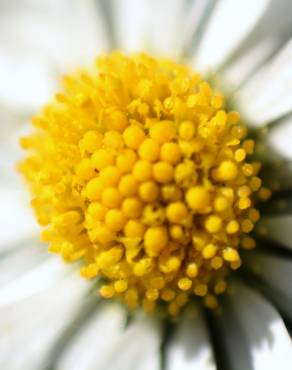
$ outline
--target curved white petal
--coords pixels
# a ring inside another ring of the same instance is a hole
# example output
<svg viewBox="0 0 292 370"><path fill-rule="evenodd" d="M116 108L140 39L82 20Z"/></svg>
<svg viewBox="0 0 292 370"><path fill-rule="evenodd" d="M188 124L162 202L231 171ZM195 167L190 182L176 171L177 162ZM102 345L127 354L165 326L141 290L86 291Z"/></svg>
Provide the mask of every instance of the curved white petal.
<svg viewBox="0 0 292 370"><path fill-rule="evenodd" d="M111 350L112 347L121 336L124 330L124 324L125 318L124 311L118 306L114 304L106 304L96 312L96 313L80 331L62 354L56 365L56 370L97 370L100 364Z"/></svg>
<svg viewBox="0 0 292 370"><path fill-rule="evenodd" d="M217 3L213 12L205 34L202 39L196 57L196 66L201 70L218 68L237 47L253 28L266 9L269 3L269 0L260 0L256 1L250 0L243 2L239 0L226 0Z"/></svg>
<svg viewBox="0 0 292 370"><path fill-rule="evenodd" d="M65 0L40 2L35 0L24 0L21 4L16 0L10 0L9 5L5 4L1 12L1 35L3 38L3 45L7 44L9 46L13 40L18 51L26 51L26 55L45 57L48 62L52 62L55 67L60 66L64 68L73 67L82 63L89 61L98 53L105 50L108 46L102 16L97 2L93 0Z"/></svg>
<svg viewBox="0 0 292 370"><path fill-rule="evenodd" d="M243 284L238 282L230 288L233 288L227 298L227 303L222 316L217 318L219 325L222 342L225 347L226 353L232 368L239 370L259 370L276 369L281 365L281 369L286 370L290 370L292 359L292 343L290 337L280 316L273 306L260 295Z"/></svg>
<svg viewBox="0 0 292 370"><path fill-rule="evenodd" d="M291 236L292 224L292 215L280 215L278 216L266 217L260 221L260 223L257 228L258 233L271 240L277 242L286 247L292 250L292 240Z"/></svg>
<svg viewBox="0 0 292 370"><path fill-rule="evenodd" d="M163 0L159 1L153 0L142 0L138 2L134 0L127 0L123 1L115 0L113 3L113 11L115 28L119 46L127 51L140 50L144 50L152 52L155 54L166 56L177 56L181 49L183 17L184 2L179 0Z"/></svg>
<svg viewBox="0 0 292 370"><path fill-rule="evenodd" d="M0 250L9 249L11 245L37 234L38 228L31 211L25 190L11 189L0 187L0 202L1 206L0 219L1 234L0 243Z"/></svg>
<svg viewBox="0 0 292 370"><path fill-rule="evenodd" d="M132 323L120 338L111 348L111 350L105 361L95 368L97 370L133 370L131 369L140 370L160 370L160 355L161 333L161 327L158 320L147 317L142 317L140 318L134 318Z"/></svg>
<svg viewBox="0 0 292 370"><path fill-rule="evenodd" d="M201 35L204 31L204 27L206 24L215 2L216 1L211 0L203 1L197 1L193 1L185 2L185 6L183 18L183 22L180 33L181 43L183 48L184 54L191 58L192 55L196 49L198 43L200 39Z"/></svg>
<svg viewBox="0 0 292 370"><path fill-rule="evenodd" d="M179 0L164 0L160 1L152 0L147 1L147 8L146 12L147 16L146 21L147 32L146 47L148 45L150 51L156 54L169 57L178 57L181 51L181 42L184 36L183 31L184 17L183 19L184 2Z"/></svg>
<svg viewBox="0 0 292 370"><path fill-rule="evenodd" d="M286 314L292 317L292 292L291 288L292 274L292 259L272 255L264 253L252 252L248 258L246 258L244 265L263 281L267 283L270 294L274 297L276 303L280 308L284 310Z"/></svg>
<svg viewBox="0 0 292 370"><path fill-rule="evenodd" d="M50 57L35 55L35 50L31 51L30 56L26 51L27 45L23 45L22 39L18 42L14 41L15 35L11 35L3 29L4 27L0 15L0 33L8 34L7 39L11 41L8 45L4 45L0 37L0 78L1 82L0 87L0 103L10 109L28 116L35 111L49 99L56 85L55 67ZM15 25L14 34L20 26ZM36 38L33 35L29 36L34 39Z"/></svg>
<svg viewBox="0 0 292 370"><path fill-rule="evenodd" d="M292 117L289 117L278 123L275 127L271 128L268 134L268 140L274 150L276 150L281 156L286 158L288 159L292 159L292 147L291 143L292 133Z"/></svg>
<svg viewBox="0 0 292 370"><path fill-rule="evenodd" d="M172 339L167 347L166 352L167 369L170 370L215 370L216 368L212 349L212 345L210 341L208 332L203 315L201 310L197 309L196 314L190 318L185 318L183 322L178 324L178 327L174 334Z"/></svg>
<svg viewBox="0 0 292 370"><path fill-rule="evenodd" d="M83 302L85 294L88 290L88 283L82 279L74 272L73 274L65 277L49 288L15 304L0 306L0 346L1 350L0 363L0 368L7 370L21 370L25 369L34 370L38 370L42 368L43 364L55 342L62 332L71 321Z"/></svg>
<svg viewBox="0 0 292 370"><path fill-rule="evenodd" d="M1 82L0 87L0 99L1 103L18 111L22 110L25 112L29 112L36 109L47 101L52 93L54 85L53 79L47 64L35 59L26 57L24 58L13 56L6 52L4 53L0 50L0 78Z"/></svg>
<svg viewBox="0 0 292 370"><path fill-rule="evenodd" d="M23 241L20 245L10 250L5 251L1 256L0 261L0 287L10 282L14 279L20 276L26 272L34 268L40 263L46 260L49 256L46 246L42 245L36 240L31 239L29 240Z"/></svg>
<svg viewBox="0 0 292 370"><path fill-rule="evenodd" d="M223 69L220 74L220 78L223 79L224 84L228 84L230 88L236 89L248 81L250 77L260 67L282 47L291 35L292 29L290 10L291 5L290 0L270 0L266 10L261 18L257 23L253 30L241 44L234 54L233 53L227 64L223 66Z"/></svg>
<svg viewBox="0 0 292 370"><path fill-rule="evenodd" d="M69 73L68 69L88 62L107 47L106 37L101 16L98 11L98 4L93 0L71 0L45 1L25 0L20 3L16 0L0 3L0 61L0 77L1 81L0 92L0 99L6 104L17 109L34 110L47 100L55 86L55 82L60 71Z"/></svg>
<svg viewBox="0 0 292 370"><path fill-rule="evenodd" d="M236 95L237 103L241 106L241 110L249 121L250 124L259 126L278 118L292 110L292 98L291 94L292 80L291 62L292 54L292 41L291 39L278 54L264 67L257 72L254 76Z"/></svg>
<svg viewBox="0 0 292 370"><path fill-rule="evenodd" d="M129 52L134 51L138 51L145 46L146 38L145 29L146 25L145 18L145 14L147 3L146 1L142 0L138 2L134 0L126 0L122 1L116 0L112 0L112 7L113 21L114 31L117 41L118 46L121 50Z"/></svg>
<svg viewBox="0 0 292 370"><path fill-rule="evenodd" d="M231 90L235 90L236 89L249 78L250 75L273 53L276 48L278 44L277 39L270 37L258 42L253 46L248 49L244 54L237 58L220 73L220 78L223 84Z"/></svg>
<svg viewBox="0 0 292 370"><path fill-rule="evenodd" d="M24 299L34 295L41 291L43 291L57 282L62 279L70 268L71 271L72 267L67 269L63 262L56 258L57 257L52 257L39 264L35 267L16 278L10 282L0 287L0 306L10 305Z"/></svg>

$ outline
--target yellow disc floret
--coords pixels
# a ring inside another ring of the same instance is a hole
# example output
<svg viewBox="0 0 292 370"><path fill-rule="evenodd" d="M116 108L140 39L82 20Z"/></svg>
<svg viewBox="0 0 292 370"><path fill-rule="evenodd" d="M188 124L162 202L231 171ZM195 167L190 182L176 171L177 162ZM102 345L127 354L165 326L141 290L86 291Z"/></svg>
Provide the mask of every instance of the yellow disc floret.
<svg viewBox="0 0 292 370"><path fill-rule="evenodd" d="M94 67L64 78L62 92L33 119L34 133L22 140L23 146L30 154L19 166L30 185L33 196L32 204L40 224L46 227L42 235L42 239L50 243L49 251L60 254L66 261L82 260L82 277L101 279L100 295L106 298L119 297L132 309L141 304L147 312L152 312L158 304L163 303L171 314L176 315L192 296L201 296L207 307L214 308L217 304L217 296L226 290L228 273L241 265L240 250L255 248L255 240L249 236L260 216L255 207L255 193L259 192L259 198L265 199L271 194L262 185L258 176L259 164L248 160L254 149L254 141L246 139L247 131L237 112L224 111L224 97L186 66L140 54L130 57L117 53L97 59Z"/></svg>

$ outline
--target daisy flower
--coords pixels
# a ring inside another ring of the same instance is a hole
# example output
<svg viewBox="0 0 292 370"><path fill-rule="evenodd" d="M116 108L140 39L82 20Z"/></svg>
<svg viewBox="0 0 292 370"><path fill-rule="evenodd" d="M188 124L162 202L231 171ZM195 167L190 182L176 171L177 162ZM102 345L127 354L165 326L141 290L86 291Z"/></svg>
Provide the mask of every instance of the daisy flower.
<svg viewBox="0 0 292 370"><path fill-rule="evenodd" d="M0 2L0 71L1 159L0 362L1 368L11 370L112 370L265 369L292 369L292 345L289 331L292 317L291 192L292 188L291 141L291 34L290 5L288 1L258 0L237 1L71 0L47 1L25 0L20 3L13 0ZM15 162L28 187L27 192L14 168Z"/></svg>

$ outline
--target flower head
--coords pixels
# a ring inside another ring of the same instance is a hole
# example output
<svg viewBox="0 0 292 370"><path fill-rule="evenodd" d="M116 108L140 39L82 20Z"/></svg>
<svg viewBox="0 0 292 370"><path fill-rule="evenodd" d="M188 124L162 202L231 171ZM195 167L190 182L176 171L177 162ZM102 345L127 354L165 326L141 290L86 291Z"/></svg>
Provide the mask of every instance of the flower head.
<svg viewBox="0 0 292 370"><path fill-rule="evenodd" d="M288 0L206 1L158 0L98 0L18 1L0 2L0 101L1 133L0 291L0 368L11 370L98 370L277 369L290 370L292 361L291 320L292 316L291 207L292 174L291 157L291 30L291 14ZM42 227L42 245L38 241L38 230L25 198L27 194L13 164L25 155L19 167L31 190L33 208ZM50 101L59 76L65 73L62 87ZM104 55L91 66L72 72L71 68L88 64L98 55ZM33 129L28 121L49 100L48 104L33 120ZM25 154L19 150L19 137L21 141ZM148 54L131 54L145 50Z"/></svg>
<svg viewBox="0 0 292 370"><path fill-rule="evenodd" d="M211 308L218 306L216 296L225 292L227 275L241 265L240 248L251 249L256 245L249 235L260 216L254 205L261 187L261 179L257 176L261 164L251 159L255 142L247 137L247 130L237 112L225 110L224 96L184 65L143 54L128 56L116 52L98 59L92 68L63 78L64 90L32 120L35 128L33 134L22 139L21 144L30 153L19 167L30 184L33 195L32 203L40 224L46 227L42 234L43 240L50 242L49 251L58 253L67 261L82 260L81 275L87 278L103 278L99 292L104 298L121 297L132 310L142 303L146 311L153 311L158 303L166 304L169 314L176 315L192 296L204 297L204 303Z"/></svg>

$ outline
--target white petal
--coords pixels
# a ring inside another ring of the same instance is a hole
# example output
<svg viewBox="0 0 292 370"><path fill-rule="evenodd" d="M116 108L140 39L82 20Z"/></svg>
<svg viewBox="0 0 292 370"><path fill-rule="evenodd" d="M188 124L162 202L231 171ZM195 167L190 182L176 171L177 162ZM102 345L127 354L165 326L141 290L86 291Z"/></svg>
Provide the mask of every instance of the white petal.
<svg viewBox="0 0 292 370"><path fill-rule="evenodd" d="M29 0L23 1L21 5L17 0L11 0L8 5L1 12L1 34L3 38L3 42L10 46L12 40L16 45L17 52L25 51L27 56L30 52L34 56L39 56L45 58L48 62L52 62L54 66L60 66L66 68L87 62L99 52L103 51L107 47L107 43L102 16L94 0L82 1L84 0L64 0L45 2L41 2L33 0Z"/></svg>
<svg viewBox="0 0 292 370"><path fill-rule="evenodd" d="M35 219L32 214L25 190L10 189L1 187L0 190L0 202L1 206L0 219L1 230L0 247L0 251L9 248L13 244L21 241L38 233L38 228Z"/></svg>
<svg viewBox="0 0 292 370"><path fill-rule="evenodd" d="M49 256L46 246L42 245L36 240L31 239L29 240L23 241L20 245L6 251L1 255L0 262L0 287L10 282L14 279L29 271L47 259Z"/></svg>
<svg viewBox="0 0 292 370"><path fill-rule="evenodd" d="M292 342L283 322L279 314L270 303L254 291L241 283L236 283L230 288L233 288L227 299L228 303L224 309L223 317L218 318L221 337L223 342L226 347L226 352L232 367L238 370L246 370L250 369L257 370L277 369L280 365L282 370L290 370L292 359Z"/></svg>
<svg viewBox="0 0 292 370"><path fill-rule="evenodd" d="M217 3L213 12L205 34L201 41L196 58L196 66L201 70L205 70L210 68L218 68L237 47L240 43L252 30L256 23L266 10L269 2L268 0L257 0L259 1L248 0L243 3L239 0L227 0Z"/></svg>
<svg viewBox="0 0 292 370"><path fill-rule="evenodd" d="M227 86L231 91L236 89L249 78L249 77L258 67L262 65L265 60L273 53L276 48L278 44L277 40L272 38L267 38L259 42L249 49L240 57L236 58L234 62L225 68L220 74L220 78L225 87Z"/></svg>
<svg viewBox="0 0 292 370"><path fill-rule="evenodd" d="M154 0L149 0L145 3L147 4L146 13L146 47L148 46L150 51L159 55L171 57L176 57L180 54L182 45L181 42L184 36L182 33L184 21L183 14L184 6L184 2L180 0L162 0L158 1Z"/></svg>
<svg viewBox="0 0 292 370"><path fill-rule="evenodd" d="M251 270L255 275L260 277L261 280L268 284L269 293L274 297L276 304L292 319L292 292L291 288L292 274L292 259L271 255L264 253L252 252L248 258L244 262L244 266Z"/></svg>
<svg viewBox="0 0 292 370"><path fill-rule="evenodd" d="M182 38L182 33L184 2L179 0L163 0L159 1L153 0L142 0L138 2L134 0L127 0L123 1L115 0L113 10L114 22L119 45L127 51L140 50L145 50L152 53L165 56L176 56L180 53Z"/></svg>
<svg viewBox="0 0 292 370"><path fill-rule="evenodd" d="M262 220L258 226L257 230L259 234L286 247L292 250L292 240L291 236L292 224L292 215L282 215L280 216L266 217Z"/></svg>
<svg viewBox="0 0 292 370"><path fill-rule="evenodd" d="M56 77L58 73L66 71L70 68L75 67L88 62L99 53L105 49L107 45L106 38L103 27L103 21L94 0L66 0L41 2L32 0L27 0L20 2L12 0L7 3L0 4L0 38L1 50L0 77L1 81L0 98L4 103L19 109L35 110L41 104L48 99L55 85Z"/></svg>
<svg viewBox="0 0 292 370"><path fill-rule="evenodd" d="M278 118L292 110L292 97L291 93L292 81L291 60L292 56L292 40L290 40L280 52L264 67L257 72L254 76L237 94L236 98L242 112L249 121L250 124L259 126Z"/></svg>
<svg viewBox="0 0 292 370"><path fill-rule="evenodd" d="M254 29L240 45L240 46L231 57L227 64L223 66L223 69L220 74L220 78L223 78L225 84L227 83L230 87L236 89L247 81L253 73L280 49L290 37L292 29L291 25L290 8L290 0L275 0L269 1L269 3L266 10Z"/></svg>
<svg viewBox="0 0 292 370"><path fill-rule="evenodd" d="M53 257L46 260L30 270L8 283L0 287L0 306L10 305L18 301L33 295L37 293L46 289L63 278L66 273L68 273L69 268L66 268L65 264L61 261L55 257ZM70 270L73 268L71 266Z"/></svg>
<svg viewBox="0 0 292 370"><path fill-rule="evenodd" d="M288 159L292 159L292 147L291 143L292 133L292 117L289 117L278 123L275 127L271 128L268 134L268 140L274 150L276 150L281 156L286 158Z"/></svg>
<svg viewBox="0 0 292 370"><path fill-rule="evenodd" d="M168 345L166 354L167 358L167 369L170 370L212 370L216 369L212 348L209 337L207 328L201 310L197 309L196 313L192 318L187 318L181 323L179 325L172 339Z"/></svg>
<svg viewBox="0 0 292 370"><path fill-rule="evenodd" d="M4 306L0 306L0 346L1 350L0 363L0 368L8 370L21 370L26 369L33 370L37 370L41 369L48 353L63 330L69 324L82 303L84 302L84 297L88 289L88 283L82 279L75 273L60 280L48 289L15 304Z"/></svg>
<svg viewBox="0 0 292 370"><path fill-rule="evenodd" d="M181 43L183 47L184 54L190 57L196 49L198 43L200 39L201 33L204 31L203 28L207 21L212 9L214 5L214 1L190 1L185 3L185 6L183 18L183 22L180 33Z"/></svg>
<svg viewBox="0 0 292 370"><path fill-rule="evenodd" d="M117 39L117 43L120 49L128 52L141 50L145 44L146 39L145 30L146 25L145 18L146 1L142 0L138 2L134 0L125 0L121 2L120 0L112 0L112 6L114 32Z"/></svg>
<svg viewBox="0 0 292 370"><path fill-rule="evenodd" d="M98 370L101 362L103 362L114 345L123 334L125 318L124 311L118 306L114 304L104 304L80 331L61 356L56 365L56 370Z"/></svg>
<svg viewBox="0 0 292 370"><path fill-rule="evenodd" d="M134 318L132 323L120 338L111 348L106 360L98 367L97 365L96 370L133 370L131 369L140 370L160 370L160 356L161 332L161 328L158 321L151 318L147 318Z"/></svg>
<svg viewBox="0 0 292 370"><path fill-rule="evenodd" d="M51 95L54 87L54 82L50 75L50 71L47 65L37 60L25 58L19 58L10 56L0 51L0 78L1 82L0 87L0 97L1 103L12 108L13 107L18 111L22 109L26 112L29 112L36 109L47 101Z"/></svg>
<svg viewBox="0 0 292 370"><path fill-rule="evenodd" d="M129 51L145 50L150 51L156 54L176 57L181 55L181 53L185 47L192 47L195 32L199 25L202 17L207 6L207 2L191 2L187 3L179 0L162 0L158 2L154 0L141 0L138 2L135 0L112 0L113 20L118 45L122 50Z"/></svg>

